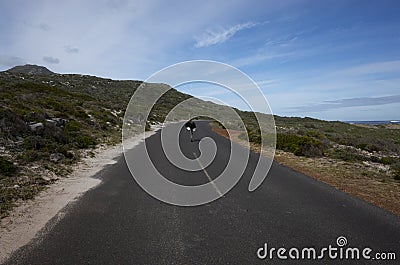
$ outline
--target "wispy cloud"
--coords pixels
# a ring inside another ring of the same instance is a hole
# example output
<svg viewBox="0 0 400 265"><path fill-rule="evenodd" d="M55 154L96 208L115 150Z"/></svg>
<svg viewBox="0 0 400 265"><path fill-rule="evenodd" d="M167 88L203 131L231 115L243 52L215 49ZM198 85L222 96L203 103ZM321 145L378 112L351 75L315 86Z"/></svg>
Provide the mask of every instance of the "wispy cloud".
<svg viewBox="0 0 400 265"><path fill-rule="evenodd" d="M249 29L257 25L258 25L258 23L248 22L246 23L238 24L230 27L230 28L217 31L213 31L209 30L199 37L195 37L196 41L195 47L199 48L204 47L206 47L226 42L228 40L232 37L239 31L246 29Z"/></svg>
<svg viewBox="0 0 400 265"><path fill-rule="evenodd" d="M400 103L400 95L391 95L393 96L371 97L348 98L346 99L333 100L323 101L322 103L304 106L289 108L298 112L315 112L324 111L343 108L350 107L373 106L379 105L383 105L396 103Z"/></svg>
<svg viewBox="0 0 400 265"><path fill-rule="evenodd" d="M293 43L300 38L298 37L300 36L294 35L292 36L285 36L280 38L274 39L271 38L266 41L265 45L268 46L274 46L285 47Z"/></svg>
<svg viewBox="0 0 400 265"><path fill-rule="evenodd" d="M364 75L378 73L383 73L400 72L400 60L393 60L395 61L390 61L376 62L362 65L338 71L337 71L333 74L340 75Z"/></svg>
<svg viewBox="0 0 400 265"><path fill-rule="evenodd" d="M67 53L79 53L79 48L74 47L67 45L69 46L65 46L64 48Z"/></svg>
<svg viewBox="0 0 400 265"><path fill-rule="evenodd" d="M245 57L236 59L230 62L230 63L236 67L241 67L250 65L254 65L270 60L281 58L285 58L294 55L294 52L284 52L282 53L264 53L266 54L259 53Z"/></svg>
<svg viewBox="0 0 400 265"><path fill-rule="evenodd" d="M43 57L43 61L48 62L46 63L57 64L61 61L57 58L52 57L48 56L44 56L46 57Z"/></svg>
<svg viewBox="0 0 400 265"><path fill-rule="evenodd" d="M45 23L41 23L39 26L40 29L44 31L49 31L51 29L49 25Z"/></svg>

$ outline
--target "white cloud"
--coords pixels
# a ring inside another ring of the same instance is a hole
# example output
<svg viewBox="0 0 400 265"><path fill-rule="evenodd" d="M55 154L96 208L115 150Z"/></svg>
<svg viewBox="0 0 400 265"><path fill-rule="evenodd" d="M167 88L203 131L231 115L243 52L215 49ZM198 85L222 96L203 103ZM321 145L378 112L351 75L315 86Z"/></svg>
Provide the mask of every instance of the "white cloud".
<svg viewBox="0 0 400 265"><path fill-rule="evenodd" d="M332 74L339 75L363 75L381 73L391 73L395 72L399 73L400 71L400 60L395 60L393 61L389 61L375 62L353 67L338 71L337 71Z"/></svg>
<svg viewBox="0 0 400 265"><path fill-rule="evenodd" d="M268 53L262 54L264 53L259 53L245 57L236 59L232 61L231 62L232 65L236 67L242 67L251 65L255 65L266 61L281 58L286 58L295 55L295 53L294 52L290 52L274 53L270 52L272 53Z"/></svg>
<svg viewBox="0 0 400 265"><path fill-rule="evenodd" d="M336 109L352 107L369 106L383 105L396 103L400 103L400 95L390 95L392 96L372 97L368 97L348 98L336 100L327 100L317 104L295 107L294 106L293 110L299 112L317 112Z"/></svg>
<svg viewBox="0 0 400 265"><path fill-rule="evenodd" d="M226 42L229 39L234 36L237 32L245 29L249 29L259 24L251 22L250 22L239 24L230 27L230 28L217 31L213 31L209 30L199 37L195 37L196 41L195 47L199 48L204 47L206 47Z"/></svg>
<svg viewBox="0 0 400 265"><path fill-rule="evenodd" d="M279 83L263 91L267 94L271 104L276 113L293 116L310 116L333 120L358 120L389 119L398 116L394 106L399 106L399 85L400 61L378 61L365 64L354 65L344 68L325 68L309 70L300 70L289 75L276 73L269 75L266 71L263 76L268 76L273 79L279 79ZM375 112L370 111L375 108Z"/></svg>
<svg viewBox="0 0 400 265"><path fill-rule="evenodd" d="M51 64L57 64L61 61L57 58L52 57L48 56L44 56L46 57L43 57L43 61L44 61Z"/></svg>
<svg viewBox="0 0 400 265"><path fill-rule="evenodd" d="M73 47L68 45L66 46L65 47L65 51L68 53L79 53L79 48Z"/></svg>

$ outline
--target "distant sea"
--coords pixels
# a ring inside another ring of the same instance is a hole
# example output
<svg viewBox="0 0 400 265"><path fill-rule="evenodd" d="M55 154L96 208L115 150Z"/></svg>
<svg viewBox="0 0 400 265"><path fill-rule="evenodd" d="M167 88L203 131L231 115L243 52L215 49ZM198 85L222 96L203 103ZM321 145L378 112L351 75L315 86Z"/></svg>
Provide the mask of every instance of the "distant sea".
<svg viewBox="0 0 400 265"><path fill-rule="evenodd" d="M387 120L383 121L344 121L344 122L352 124L362 124L373 125L377 125L394 124L400 124L400 120Z"/></svg>

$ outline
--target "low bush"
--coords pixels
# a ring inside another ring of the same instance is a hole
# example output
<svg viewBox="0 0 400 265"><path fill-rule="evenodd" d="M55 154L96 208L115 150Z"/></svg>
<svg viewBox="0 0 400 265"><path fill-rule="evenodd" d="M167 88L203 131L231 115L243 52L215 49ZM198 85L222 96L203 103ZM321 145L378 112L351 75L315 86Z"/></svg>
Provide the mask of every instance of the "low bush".
<svg viewBox="0 0 400 265"><path fill-rule="evenodd" d="M393 174L393 178L396 180L400 180L400 162L398 162L396 163L391 165L391 167Z"/></svg>
<svg viewBox="0 0 400 265"><path fill-rule="evenodd" d="M0 137L4 137L8 138L13 139L17 137L21 137L25 136L30 133L29 132L29 128L21 116L13 111L6 109L0 109Z"/></svg>
<svg viewBox="0 0 400 265"><path fill-rule="evenodd" d="M376 163L381 163L381 158L380 158L376 156L370 156L369 159L369 161Z"/></svg>
<svg viewBox="0 0 400 265"><path fill-rule="evenodd" d="M261 134L259 129L255 129L257 130L248 130L248 135L249 141L257 144L261 144Z"/></svg>
<svg viewBox="0 0 400 265"><path fill-rule="evenodd" d="M86 135L82 135L78 136L74 139L76 144L77 144L78 148L84 149L87 148L91 147L95 147L96 143L96 141L93 137Z"/></svg>
<svg viewBox="0 0 400 265"><path fill-rule="evenodd" d="M383 164L388 165L396 163L396 159L392 157L382 157L379 162Z"/></svg>
<svg viewBox="0 0 400 265"><path fill-rule="evenodd" d="M79 132L81 127L81 124L79 122L72 120L70 121L68 121L65 125L64 130L68 132Z"/></svg>
<svg viewBox="0 0 400 265"><path fill-rule="evenodd" d="M361 161L365 160L365 157L360 154L356 153L355 150L354 150L350 148L334 148L327 153L328 156L333 158L342 160L350 162L354 162Z"/></svg>
<svg viewBox="0 0 400 265"><path fill-rule="evenodd" d="M145 131L150 131L151 129L150 123L147 121L146 120L145 127Z"/></svg>
<svg viewBox="0 0 400 265"><path fill-rule="evenodd" d="M381 150L382 150L382 146L379 146L375 144L367 144L365 148L363 149L369 152L377 152Z"/></svg>
<svg viewBox="0 0 400 265"><path fill-rule="evenodd" d="M0 176L2 175L9 176L13 175L17 170L17 168L13 163L2 156L0 156Z"/></svg>
<svg viewBox="0 0 400 265"><path fill-rule="evenodd" d="M44 147L46 144L45 140L41 137L36 135L31 135L33 136L29 136L24 139L23 144L26 149L33 150L38 150Z"/></svg>
<svg viewBox="0 0 400 265"><path fill-rule="evenodd" d="M304 135L311 137L318 138L316 139L321 139L326 138L325 135L319 132L313 131L309 131Z"/></svg>
<svg viewBox="0 0 400 265"><path fill-rule="evenodd" d="M305 128L309 128L313 129L318 128L313 124L306 123L304 126Z"/></svg>
<svg viewBox="0 0 400 265"><path fill-rule="evenodd" d="M23 164L24 164L36 161L40 159L40 156L38 151L34 150L25 150L17 156L17 159Z"/></svg>
<svg viewBox="0 0 400 265"><path fill-rule="evenodd" d="M358 148L363 150L367 150L366 149L368 145L369 144L364 143L360 143L355 146Z"/></svg>
<svg viewBox="0 0 400 265"><path fill-rule="evenodd" d="M276 145L277 149L291 152L296 155L299 156L315 157L323 155L326 148L326 146L320 141L308 136L302 136L291 134L277 134L277 138Z"/></svg>

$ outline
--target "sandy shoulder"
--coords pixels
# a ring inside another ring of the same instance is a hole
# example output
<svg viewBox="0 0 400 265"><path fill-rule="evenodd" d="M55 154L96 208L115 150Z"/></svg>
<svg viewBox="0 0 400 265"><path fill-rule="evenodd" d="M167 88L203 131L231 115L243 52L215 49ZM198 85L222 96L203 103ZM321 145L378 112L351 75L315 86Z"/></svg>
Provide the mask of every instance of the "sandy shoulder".
<svg viewBox="0 0 400 265"><path fill-rule="evenodd" d="M45 227L46 223L55 216L59 217L55 220L60 220L64 215L63 208L69 203L75 201L87 191L100 184L101 180L92 177L106 166L117 162L116 160L123 152L122 143L111 147L101 147L95 150L95 157L91 158L85 158L77 165L72 173L68 177L60 179L38 195L32 200L24 202L13 210L8 217L2 219L0 223L0 263L4 262L14 251L30 242L41 229ZM130 142L129 146L124 149L131 149L142 141L144 137L148 137L155 133L159 128L156 128L156 130L135 136Z"/></svg>

